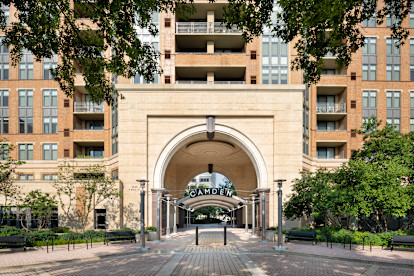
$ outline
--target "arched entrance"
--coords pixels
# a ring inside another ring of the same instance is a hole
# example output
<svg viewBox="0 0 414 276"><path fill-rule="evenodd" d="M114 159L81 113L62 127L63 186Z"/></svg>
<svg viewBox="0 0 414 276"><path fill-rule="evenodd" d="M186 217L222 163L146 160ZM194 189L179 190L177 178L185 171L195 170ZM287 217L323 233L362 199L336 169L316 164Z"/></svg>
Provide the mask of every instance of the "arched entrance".
<svg viewBox="0 0 414 276"><path fill-rule="evenodd" d="M225 125L216 125L215 138L209 141L206 134L206 125L199 125L187 129L174 137L164 148L158 158L154 170L153 186L155 191L162 191L169 194L171 198L189 210L210 206L217 206L229 210L237 211L240 225L251 224L252 217L244 216L241 208L252 193L256 193L267 186L267 170L261 153L252 141L242 133ZM189 198L184 198L184 191L191 178L207 170L223 174L230 179L237 191L237 196L228 197L225 199L220 195L211 194ZM153 205L152 219L157 222L156 206ZM164 209L163 216L172 216L172 209L168 215ZM178 222L182 222L183 214L179 215ZM170 228L172 228L172 219L170 219ZM165 225L167 220L162 219Z"/></svg>

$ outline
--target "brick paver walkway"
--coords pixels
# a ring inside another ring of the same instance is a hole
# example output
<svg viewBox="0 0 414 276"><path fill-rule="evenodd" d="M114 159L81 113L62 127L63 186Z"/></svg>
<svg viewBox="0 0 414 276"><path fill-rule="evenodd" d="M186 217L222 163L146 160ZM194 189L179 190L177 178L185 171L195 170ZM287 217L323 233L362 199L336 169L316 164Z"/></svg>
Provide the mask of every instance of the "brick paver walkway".
<svg viewBox="0 0 414 276"><path fill-rule="evenodd" d="M15 276L34 275L153 275L159 276L168 275L345 275L399 275L414 276L414 250L402 248L392 251L374 246L372 253L368 249L353 245L352 250L344 249L342 245L337 244L331 249L322 244L313 246L309 243L303 242L294 242L286 244L287 251L283 252L274 251L275 242L260 242L260 238L252 238L244 233L244 229L227 228L228 244L223 246L223 229L209 226L200 226L199 246L195 246L195 233L194 228L181 232L170 239L160 242L148 242L146 246L151 249L144 253L137 251L139 244L124 242L119 242L105 247L102 243L94 244L93 248L86 249L85 245L76 245L75 249L68 252L66 246L56 246L54 252L46 253L46 248L37 248L24 252L20 249L0 250L0 275L11 275Z"/></svg>

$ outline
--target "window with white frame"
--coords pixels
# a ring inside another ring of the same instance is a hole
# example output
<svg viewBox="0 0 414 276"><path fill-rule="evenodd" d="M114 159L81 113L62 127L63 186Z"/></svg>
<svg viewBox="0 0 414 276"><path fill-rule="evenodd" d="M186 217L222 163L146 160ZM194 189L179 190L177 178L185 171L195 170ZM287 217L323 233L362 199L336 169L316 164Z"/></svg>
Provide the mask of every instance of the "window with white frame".
<svg viewBox="0 0 414 276"><path fill-rule="evenodd" d="M54 90L43 90L43 133L57 133L57 125L58 121L57 112L57 90L53 89Z"/></svg>
<svg viewBox="0 0 414 276"><path fill-rule="evenodd" d="M43 79L53 79L52 70L56 69L57 67L57 55L54 55L50 58L44 58L43 61Z"/></svg>
<svg viewBox="0 0 414 276"><path fill-rule="evenodd" d="M0 134L8 134L9 132L9 91L7 90L0 90Z"/></svg>
<svg viewBox="0 0 414 276"><path fill-rule="evenodd" d="M397 39L386 38L386 80L391 81L399 81L400 79L400 63L401 58L400 53L400 48L396 47L400 44L399 43Z"/></svg>
<svg viewBox="0 0 414 276"><path fill-rule="evenodd" d="M140 26L135 25L134 27L136 31L137 36L143 44L151 44L154 48L155 50L159 51L159 37L158 35L154 36L151 35L148 29L144 29L139 27ZM136 84L145 84L149 83L144 77L138 74L134 76L133 83ZM159 14L155 12L152 15L152 25L153 23L157 29L159 26ZM154 75L154 81L151 83L158 84L159 82L159 77L158 75Z"/></svg>
<svg viewBox="0 0 414 276"><path fill-rule="evenodd" d="M262 35L262 84L287 84L288 76L288 45L279 38L268 35Z"/></svg>
<svg viewBox="0 0 414 276"><path fill-rule="evenodd" d="M0 37L0 80L8 80L9 78L9 49L7 45L3 45L4 38L2 37Z"/></svg>
<svg viewBox="0 0 414 276"><path fill-rule="evenodd" d="M57 160L58 149L58 145L56 144L43 144L43 160Z"/></svg>
<svg viewBox="0 0 414 276"><path fill-rule="evenodd" d="M377 79L377 42L376 38L365 38L365 43L363 47L362 66L362 80L373 81Z"/></svg>
<svg viewBox="0 0 414 276"><path fill-rule="evenodd" d="M400 100L400 92L398 91L387 91L386 94L387 120L386 118L387 123L392 125L398 131L400 131L401 109Z"/></svg>
<svg viewBox="0 0 414 276"><path fill-rule="evenodd" d="M24 80L29 79L33 79L33 54L29 51L26 48L25 50L24 48L22 57L19 63L19 79Z"/></svg>
<svg viewBox="0 0 414 276"><path fill-rule="evenodd" d="M19 101L19 133L33 133L33 91L31 90L20 90L18 91Z"/></svg>
<svg viewBox="0 0 414 276"><path fill-rule="evenodd" d="M18 145L19 153L19 160L33 160L33 144L20 144Z"/></svg>
<svg viewBox="0 0 414 276"><path fill-rule="evenodd" d="M410 17L410 28L414 28L414 1L411 2Z"/></svg>

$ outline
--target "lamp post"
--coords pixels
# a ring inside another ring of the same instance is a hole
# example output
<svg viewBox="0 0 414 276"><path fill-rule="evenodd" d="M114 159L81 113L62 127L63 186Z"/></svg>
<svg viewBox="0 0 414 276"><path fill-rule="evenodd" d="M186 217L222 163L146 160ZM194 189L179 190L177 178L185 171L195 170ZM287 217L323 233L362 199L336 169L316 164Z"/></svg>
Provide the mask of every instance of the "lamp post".
<svg viewBox="0 0 414 276"><path fill-rule="evenodd" d="M166 195L167 201L167 212L166 216L167 216L166 234L165 238L170 238L170 201L171 195L169 194Z"/></svg>
<svg viewBox="0 0 414 276"><path fill-rule="evenodd" d="M140 179L142 180L137 180L135 181L140 182L141 189L140 193L141 197L141 203L140 201L141 207L140 205L141 217L141 229L140 233L141 243L141 247L138 249L142 251L147 250L149 250L145 248L145 183L149 181L148 180Z"/></svg>
<svg viewBox="0 0 414 276"><path fill-rule="evenodd" d="M176 203L177 199L176 198L172 199L174 200L174 211L173 224L174 222L173 229L173 233L176 234L177 232L177 226L176 222L177 218L176 216L177 212L177 208Z"/></svg>
<svg viewBox="0 0 414 276"><path fill-rule="evenodd" d="M261 242L266 242L265 231L266 233L265 228L265 191L262 191L262 237Z"/></svg>
<svg viewBox="0 0 414 276"><path fill-rule="evenodd" d="M161 240L161 234L160 229L161 225L160 220L160 205L161 197L161 193L158 189L157 194L157 240L154 241L156 242L160 242Z"/></svg>
<svg viewBox="0 0 414 276"><path fill-rule="evenodd" d="M250 236L254 238L257 237L255 231L256 233L255 226L255 200L256 194L252 194L250 195L252 198L252 236Z"/></svg>
<svg viewBox="0 0 414 276"><path fill-rule="evenodd" d="M248 234L248 207L249 201L248 203L248 198L245 198L245 234Z"/></svg>
<svg viewBox="0 0 414 276"><path fill-rule="evenodd" d="M284 179L276 179L278 180L274 180L274 182L277 182L279 190L278 191L278 247L274 249L279 250L281 250L282 251L286 249L282 246L282 241L283 237L282 232L282 190L281 190L283 182L287 181Z"/></svg>

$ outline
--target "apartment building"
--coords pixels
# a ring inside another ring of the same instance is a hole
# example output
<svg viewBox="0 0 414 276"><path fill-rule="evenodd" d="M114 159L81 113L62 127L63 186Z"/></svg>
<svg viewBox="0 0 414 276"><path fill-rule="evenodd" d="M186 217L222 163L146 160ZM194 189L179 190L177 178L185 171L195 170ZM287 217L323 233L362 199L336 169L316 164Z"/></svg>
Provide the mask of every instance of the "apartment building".
<svg viewBox="0 0 414 276"><path fill-rule="evenodd" d="M137 179L149 180L146 186L146 225L156 225L156 195L168 193L178 200L184 196L184 190L194 177L209 170L209 164L213 164L213 172L225 175L234 185L240 198L251 202L250 194L254 193L266 200L266 225L277 225L277 201L275 179L287 179L283 189L284 195L289 193L291 180L298 176L301 169L312 171L322 167L336 167L349 158L352 151L360 148L363 139L354 131L360 128L363 121L373 115L392 124L402 132L414 131L414 38L409 38L401 48L396 48L388 26L392 21L391 17L379 27L373 19L361 25L366 35L366 45L353 53L353 60L348 68L339 69L332 54L324 58L325 68L318 84L307 87L303 84L302 72L290 70L290 63L296 54L292 44L287 44L267 31L246 45L237 29L227 29L222 23L224 2L195 1L196 12L187 20L176 14L162 13L153 15L153 22L159 26L159 35L155 37L137 27L137 34L144 42L153 44L160 52L160 64L164 74L155 77L154 83L147 83L140 75L130 79L110 76L119 92L126 96L110 107L105 104L94 104L89 101L80 69L75 81L76 92L73 98L68 98L60 91L49 70L57 65L59 57L36 62L30 52L26 52L17 67L11 67L8 48L2 45L0 53L0 135L16 146L10 157L27 162L18 168L18 181L26 192L37 188L53 193L52 182L57 177L58 165L65 161L74 162L80 167L98 162L107 166L122 191L122 198L116 204L107 202L96 208L95 222L91 217L91 227L117 228L124 226L138 228L137 220L140 188ZM238 224L251 223L253 215L245 222L240 209L237 213ZM414 28L413 11L408 19L401 24L406 27ZM15 21L13 7L2 7L10 16L10 22ZM228 208L226 204L210 199L209 203ZM286 222L287 228L300 222ZM257 224L262 220L256 215ZM184 214L178 220L183 223Z"/></svg>

